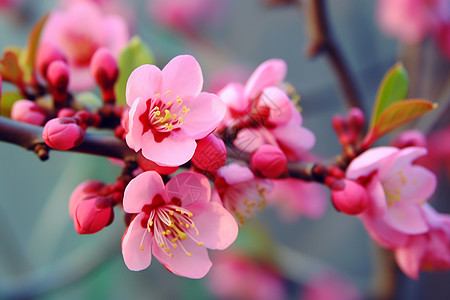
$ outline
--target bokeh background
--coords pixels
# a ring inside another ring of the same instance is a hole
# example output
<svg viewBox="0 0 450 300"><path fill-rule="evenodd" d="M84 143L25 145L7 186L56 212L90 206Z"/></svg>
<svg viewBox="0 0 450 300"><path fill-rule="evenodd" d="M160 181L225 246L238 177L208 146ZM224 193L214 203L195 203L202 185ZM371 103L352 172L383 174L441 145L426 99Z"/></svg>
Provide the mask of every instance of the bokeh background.
<svg viewBox="0 0 450 300"><path fill-rule="evenodd" d="M178 277L168 272L154 259L150 268L140 272L129 271L123 262L120 249L121 237L125 228L118 210L113 225L94 235L81 236L76 233L68 213L68 203L71 191L84 180L93 179L113 182L121 170L105 158L53 151L49 160L41 163L33 153L13 145L0 143L0 298L73 299L215 299L209 288L208 276L201 280L192 280ZM345 102L330 66L324 56L309 60L304 53L308 44L303 12L296 6L268 6L264 0L226 0L214 25L202 27L201 34L210 42L208 46L156 24L147 12L147 1L124 1L134 33L140 36L151 48L158 65L162 66L175 55L189 53L194 55L202 66L206 81L210 75L227 66L236 65L250 72L263 61L272 58L283 58L289 66L287 81L294 86L301 97L304 125L316 134L317 142L314 152L323 157L331 157L339 152L340 148L331 128L330 119L333 114L346 112ZM325 216L318 220L301 219L288 223L280 219L273 208L269 208L242 229L234 248L242 250L251 257L274 256L283 278L287 299L298 299L302 286L320 269L331 268L355 285L364 299L371 299L374 287L374 275L382 263L379 258L381 252L371 241L358 219L338 213L329 205ZM371 107L379 81L386 70L407 50L398 47L398 43L382 34L376 24L374 15L375 1L340 0L326 1L329 20L336 38L355 77L367 112ZM55 0L40 1L22 1L16 9L0 10L0 48L10 45L24 46L31 26L49 10L59 5ZM449 273L422 273L419 281L410 280L395 269L397 280L394 299L450 299ZM434 202L439 211L449 213L448 194L442 187ZM273 253L264 247L267 243L276 245ZM439 54L435 53L426 59L435 61Z"/></svg>

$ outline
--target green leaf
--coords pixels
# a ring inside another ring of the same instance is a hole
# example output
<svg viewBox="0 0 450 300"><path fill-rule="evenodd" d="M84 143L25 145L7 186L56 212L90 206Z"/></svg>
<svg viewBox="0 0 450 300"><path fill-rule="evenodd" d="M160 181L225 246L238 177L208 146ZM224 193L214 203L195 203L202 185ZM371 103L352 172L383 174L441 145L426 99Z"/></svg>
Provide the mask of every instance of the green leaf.
<svg viewBox="0 0 450 300"><path fill-rule="evenodd" d="M126 85L128 78L133 70L138 67L144 64L150 64L154 62L152 53L150 49L139 37L135 36L130 41L121 52L119 56L118 62L119 70L119 77L117 82L115 86L115 91L117 99L117 104L121 105L126 103L125 95Z"/></svg>
<svg viewBox="0 0 450 300"><path fill-rule="evenodd" d="M405 99L407 95L409 87L409 81L407 73L402 63L398 63L390 69L385 75L379 87L374 107L373 109L370 127L372 129L378 121L386 108L393 104L397 102Z"/></svg>
<svg viewBox="0 0 450 300"><path fill-rule="evenodd" d="M50 14L48 13L42 17L34 26L31 31L29 36L27 45L21 55L19 61L24 71L24 81L30 81L32 73L34 69L36 55L42 30Z"/></svg>
<svg viewBox="0 0 450 300"><path fill-rule="evenodd" d="M364 144L371 144L384 135L413 120L436 108L437 104L426 100L418 99L412 99L394 103L385 109L372 129L365 138Z"/></svg>
<svg viewBox="0 0 450 300"><path fill-rule="evenodd" d="M19 92L7 91L8 92L4 92L1 96L0 103L0 115L9 118L10 116L11 109L14 103L18 100L23 99L23 97Z"/></svg>
<svg viewBox="0 0 450 300"><path fill-rule="evenodd" d="M0 76L1 74L3 80L13 83L15 83L21 80L22 78L23 73L21 68L19 64L17 51L15 50L10 49L5 51L3 57L0 61Z"/></svg>

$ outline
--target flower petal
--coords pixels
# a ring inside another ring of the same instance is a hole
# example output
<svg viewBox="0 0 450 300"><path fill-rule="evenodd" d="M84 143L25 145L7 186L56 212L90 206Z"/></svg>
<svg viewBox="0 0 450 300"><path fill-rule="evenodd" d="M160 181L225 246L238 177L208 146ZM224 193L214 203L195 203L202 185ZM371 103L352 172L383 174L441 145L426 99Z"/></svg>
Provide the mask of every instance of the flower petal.
<svg viewBox="0 0 450 300"><path fill-rule="evenodd" d="M399 149L394 147L377 147L368 150L364 152L352 161L347 169L346 176L351 179L357 179L362 176L366 176L373 172L373 171L378 170L378 174L381 179L384 175L390 168L395 159L396 153L398 153Z"/></svg>
<svg viewBox="0 0 450 300"><path fill-rule="evenodd" d="M426 238L423 236L415 236L411 238L411 242L405 247L397 248L395 251L395 255L396 261L398 265L403 272L410 277L414 279L418 279L419 273L420 268L422 259L425 254L427 242Z"/></svg>
<svg viewBox="0 0 450 300"><path fill-rule="evenodd" d="M185 106L191 110L184 116L185 123L181 128L184 133L194 139L201 139L213 131L221 122L225 115L226 109L226 105L219 97L214 94L203 92L194 98L188 97L184 99Z"/></svg>
<svg viewBox="0 0 450 300"><path fill-rule="evenodd" d="M141 222L147 217L145 214L141 213L132 221L127 229L124 234L122 241L122 252L124 261L128 268L133 271L138 271L142 270L146 268L150 265L152 256L151 252L152 246L153 237L152 233L147 232L147 229L141 226Z"/></svg>
<svg viewBox="0 0 450 300"><path fill-rule="evenodd" d="M137 98L132 104L130 109L128 113L129 114L128 121L128 131L126 135L126 142L129 147L137 152L141 149L142 145L142 134L144 127L142 123L138 118L145 112L146 108L146 102L141 98Z"/></svg>
<svg viewBox="0 0 450 300"><path fill-rule="evenodd" d="M186 171L179 174L172 178L166 185L166 189L169 199L176 198L180 199L182 203L181 207L188 207L196 204L209 202L211 197L211 187L209 182L207 178L203 175L198 173Z"/></svg>
<svg viewBox="0 0 450 300"><path fill-rule="evenodd" d="M234 218L223 206L216 202L209 202L208 204L197 206L192 211L194 215L192 218L199 232L198 240L204 243L207 248L221 250L226 248L234 242L238 234L238 226Z"/></svg>
<svg viewBox="0 0 450 300"><path fill-rule="evenodd" d="M153 171L148 171L140 174L130 181L126 188L124 192L123 207L126 212L131 213L140 213L144 205L151 204L153 199L155 195L160 194L165 198L166 194L161 176L157 173Z"/></svg>
<svg viewBox="0 0 450 300"><path fill-rule="evenodd" d="M142 153L144 157L156 163L161 166L171 166L173 167L182 165L191 159L196 149L196 141L192 138L174 138L172 134L169 137L165 138L160 142L156 142L152 133L149 131L144 134L142 138Z"/></svg>
<svg viewBox="0 0 450 300"><path fill-rule="evenodd" d="M315 144L316 139L314 134L310 130L303 127L297 124L293 123L289 123L283 126L279 126L270 131L276 138L278 143L280 147L285 153L289 159L301 159L302 155L304 155L306 151L310 150Z"/></svg>
<svg viewBox="0 0 450 300"><path fill-rule="evenodd" d="M254 179L254 175L250 169L248 167L240 165L236 163L232 163L220 168L218 171L218 175L223 178L224 178L227 183L231 185L249 181Z"/></svg>
<svg viewBox="0 0 450 300"><path fill-rule="evenodd" d="M294 108L288 96L280 89L276 87L269 87L264 89L262 94L258 102L257 106L266 106L270 108L269 121L278 124L285 124L290 121Z"/></svg>
<svg viewBox="0 0 450 300"><path fill-rule="evenodd" d="M272 59L264 62L260 65L257 68L252 74L248 80L245 85L245 94L247 98L252 99L256 98L263 89L270 86L275 86L281 83L284 79L286 75L287 71L287 65L283 60L279 59Z"/></svg>
<svg viewBox="0 0 450 300"><path fill-rule="evenodd" d="M255 151L260 147L265 144L266 144L266 140L267 134L264 134L265 129L258 129L244 128L238 132L237 136L233 142L234 146L239 150L244 152L251 153Z"/></svg>
<svg viewBox="0 0 450 300"><path fill-rule="evenodd" d="M236 83L231 83L226 86L220 91L219 90L218 96L223 100L227 107L235 111L239 112L243 112L249 110L249 99L245 97L244 92L244 88L242 84Z"/></svg>
<svg viewBox="0 0 450 300"><path fill-rule="evenodd" d="M390 206L384 219L388 225L392 227L401 232L408 234L418 234L427 232L429 228L420 210L420 206L412 205L407 203L405 204L401 202L394 202L394 206Z"/></svg>
<svg viewBox="0 0 450 300"><path fill-rule="evenodd" d="M190 55L179 55L174 58L163 68L162 73L163 80L162 81L162 87L161 91L164 93L170 91L181 98L188 96L197 96L201 91L203 84L203 77L201 67L194 57Z"/></svg>
<svg viewBox="0 0 450 300"><path fill-rule="evenodd" d="M365 227L369 234L377 243L383 247L387 248L402 247L407 243L409 239L409 235L400 232L387 225L385 221L378 216L371 215L371 214L367 212L359 215Z"/></svg>
<svg viewBox="0 0 450 300"><path fill-rule="evenodd" d="M170 271L177 275L196 279L204 277L208 272L212 265L212 264L208 256L207 250L205 246L200 246L190 239L182 240L182 244L187 253L184 252L181 246L175 248L171 248L171 253L174 257L171 257L155 243L153 243L153 255ZM192 256L187 256L188 252Z"/></svg>
<svg viewBox="0 0 450 300"><path fill-rule="evenodd" d="M126 89L126 101L129 106L132 106L133 102L138 98L141 98L145 101L152 97L156 94L161 92L162 73L160 69L153 65L145 64L135 69L130 75L127 82Z"/></svg>

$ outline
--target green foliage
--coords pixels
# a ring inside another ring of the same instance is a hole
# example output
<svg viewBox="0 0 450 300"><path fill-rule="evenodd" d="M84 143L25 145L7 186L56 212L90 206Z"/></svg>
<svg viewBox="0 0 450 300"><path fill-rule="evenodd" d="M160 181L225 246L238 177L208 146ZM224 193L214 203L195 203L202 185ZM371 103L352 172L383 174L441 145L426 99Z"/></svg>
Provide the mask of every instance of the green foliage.
<svg viewBox="0 0 450 300"><path fill-rule="evenodd" d="M17 100L23 99L23 97L20 93L16 92L9 91L5 92L1 95L0 106L0 115L4 117L10 117L10 113L13 105Z"/></svg>
<svg viewBox="0 0 450 300"><path fill-rule="evenodd" d="M152 64L154 60L153 55L150 49L139 37L135 36L130 41L121 52L118 59L119 73L119 77L117 82L115 86L115 91L117 99L117 103L121 105L126 103L125 94L126 89L126 85L128 78L133 70L138 67L144 64Z"/></svg>

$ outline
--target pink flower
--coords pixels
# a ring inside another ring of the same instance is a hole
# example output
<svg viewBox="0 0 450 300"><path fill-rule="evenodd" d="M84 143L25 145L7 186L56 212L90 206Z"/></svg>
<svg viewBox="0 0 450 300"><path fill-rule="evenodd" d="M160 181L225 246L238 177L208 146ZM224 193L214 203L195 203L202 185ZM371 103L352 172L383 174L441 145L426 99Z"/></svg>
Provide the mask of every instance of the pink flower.
<svg viewBox="0 0 450 300"><path fill-rule="evenodd" d="M449 17L450 7L447 0L378 0L377 19L380 26L387 34L394 36L406 43L411 44L416 44L422 41L428 35L436 31L444 20Z"/></svg>
<svg viewBox="0 0 450 300"><path fill-rule="evenodd" d="M349 179L357 180L366 187L369 197L369 208L360 215L363 222L370 235L380 244L385 247L396 247L405 243L408 235L426 233L429 227L421 211L421 207L434 192L436 185L436 179L435 175L423 167L413 164L414 160L426 153L426 149L418 147L409 147L400 150L394 147L377 147L364 152L351 162L346 174Z"/></svg>
<svg viewBox="0 0 450 300"><path fill-rule="evenodd" d="M250 219L255 216L257 211L262 211L266 205L266 201L265 197L267 192L273 187L269 180L256 178L249 168L233 163L222 167L218 170L215 185L216 188L224 207L235 215L240 225L243 225L245 221Z"/></svg>
<svg viewBox="0 0 450 300"><path fill-rule="evenodd" d="M259 300L279 300L286 299L287 293L286 288L280 275L270 266L265 265L261 263L252 261L251 258L235 252L228 252L215 256L215 265L207 277L211 293L216 297L226 299Z"/></svg>
<svg viewBox="0 0 450 300"><path fill-rule="evenodd" d="M306 182L302 180L291 178L286 179L276 179L272 180L273 188L267 195L267 199L268 205L275 207L278 211L281 219L287 221L294 221L303 215L309 218L316 219L322 216L326 211L328 199L322 186L316 183L310 182Z"/></svg>
<svg viewBox="0 0 450 300"><path fill-rule="evenodd" d="M136 151L142 150L143 156L162 166L179 166L188 161L193 155L197 145L195 141L204 137L211 133L221 121L225 113L225 105L215 94L201 92L203 81L202 71L197 61L191 55L180 55L171 60L162 71L153 65L143 65L134 70L128 79L126 93L126 101L131 108L129 112L128 129L126 140L128 146Z"/></svg>
<svg viewBox="0 0 450 300"><path fill-rule="evenodd" d="M124 234L122 244L122 252L125 263L130 270L138 271L146 268L150 265L152 254L170 271L181 276L193 278L202 278L209 270L211 265L206 248L215 249L225 249L236 239L238 230L237 225L233 218L220 204L210 201L211 191L209 182L205 176L191 172L184 172L171 179L165 187L160 176L155 171L149 171L140 174L129 183L125 190L123 202L124 210L128 213L137 214Z"/></svg>
<svg viewBox="0 0 450 300"><path fill-rule="evenodd" d="M420 270L450 270L450 216L438 213L430 206L427 204L422 207L424 216L430 229L427 233L416 235L411 235L408 241L404 246L396 248L394 252L396 260L399 266L405 274L412 278L417 279Z"/></svg>
<svg viewBox="0 0 450 300"><path fill-rule="evenodd" d="M302 118L299 112L292 103L286 93L277 87L283 80L286 74L287 66L283 60L275 59L271 59L261 64L252 74L244 86L238 83L231 83L218 93L221 99L225 101L228 109L223 125L226 126L233 122L253 115L257 116L264 111L264 108L269 108L269 114L264 123L259 126L240 130L233 144L240 150L251 153L260 147L261 145L268 144L278 147L283 151L289 160L300 160L304 154L314 146L315 142L315 137L313 133L307 129L301 126L302 122Z"/></svg>
<svg viewBox="0 0 450 300"><path fill-rule="evenodd" d="M63 11L53 11L45 26L41 38L41 44L49 43L59 49L67 58L70 69L70 84L69 89L76 91L86 90L92 88L94 84L94 80L89 70L89 65L91 58L97 49L104 47L108 48L116 56L129 39L128 27L122 18L115 15L103 15L98 6L90 1L81 1L72 1L69 7Z"/></svg>

